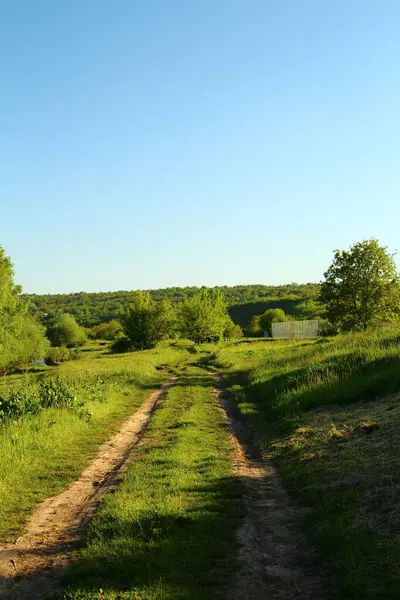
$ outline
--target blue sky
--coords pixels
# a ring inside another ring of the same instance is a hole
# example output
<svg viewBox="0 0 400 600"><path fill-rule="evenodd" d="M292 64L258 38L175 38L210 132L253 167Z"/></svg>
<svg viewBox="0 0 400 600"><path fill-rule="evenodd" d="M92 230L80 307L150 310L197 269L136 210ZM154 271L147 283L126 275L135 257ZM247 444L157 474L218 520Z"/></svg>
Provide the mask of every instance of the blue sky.
<svg viewBox="0 0 400 600"><path fill-rule="evenodd" d="M320 280L336 248L344 248L364 238L376 237L392 251L399 249L400 191L400 38L398 31L400 4L397 0L121 0L12 0L0 0L0 242L15 263L16 279L27 292L43 293L167 287L177 285L272 284Z"/></svg>

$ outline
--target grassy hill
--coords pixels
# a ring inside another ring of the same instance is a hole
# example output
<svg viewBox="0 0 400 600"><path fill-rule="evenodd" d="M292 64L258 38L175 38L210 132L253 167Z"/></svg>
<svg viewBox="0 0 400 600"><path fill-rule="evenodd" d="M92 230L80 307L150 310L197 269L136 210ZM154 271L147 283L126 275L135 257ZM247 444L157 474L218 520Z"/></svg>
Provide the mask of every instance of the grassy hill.
<svg viewBox="0 0 400 600"><path fill-rule="evenodd" d="M259 433L266 456L272 456L279 467L288 488L307 510L304 523L320 549L328 559L339 584L342 599L390 599L399 597L400 477L400 328L398 324L380 330L314 341L282 342L267 340L231 344L217 350L211 360L215 367L224 372L240 411Z"/></svg>

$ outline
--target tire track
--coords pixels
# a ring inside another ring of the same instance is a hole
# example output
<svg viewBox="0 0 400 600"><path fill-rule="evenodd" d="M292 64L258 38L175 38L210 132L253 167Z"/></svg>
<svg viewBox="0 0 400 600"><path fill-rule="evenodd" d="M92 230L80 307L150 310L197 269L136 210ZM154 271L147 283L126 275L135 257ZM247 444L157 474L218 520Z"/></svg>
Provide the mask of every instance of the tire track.
<svg viewBox="0 0 400 600"><path fill-rule="evenodd" d="M173 376L168 382L149 396L136 411L122 426L118 433L101 445L95 457L87 466L78 479L59 495L47 499L41 503L29 521L26 533L15 542L0 549L0 598L10 600L34 600L59 590L58 578L68 564L68 553L74 543L81 539L85 526L95 511L102 497L117 485L121 475L126 469L133 448L138 445L161 398L175 382L177 378Z"/></svg>
<svg viewBox="0 0 400 600"><path fill-rule="evenodd" d="M239 410L230 397L223 389L223 377L211 372L215 379L215 397L225 417L233 448L232 462L235 473L242 479L245 489L244 501L246 516L237 532L239 568L233 584L230 600L329 600L336 597L330 579L322 571L320 559L315 549L306 538L300 527L301 511L290 499L282 483L278 472L272 461L262 459L258 442L255 435L245 423Z"/></svg>

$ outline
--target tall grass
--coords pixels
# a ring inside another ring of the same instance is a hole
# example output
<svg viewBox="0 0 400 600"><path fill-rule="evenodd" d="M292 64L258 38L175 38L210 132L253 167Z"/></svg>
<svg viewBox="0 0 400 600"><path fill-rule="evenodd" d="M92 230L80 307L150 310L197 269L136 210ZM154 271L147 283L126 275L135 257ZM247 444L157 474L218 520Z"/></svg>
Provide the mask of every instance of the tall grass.
<svg viewBox="0 0 400 600"><path fill-rule="evenodd" d="M218 352L214 360L215 364L231 371L236 383L244 383L254 401L258 403L258 410L262 411L266 419L290 427L296 424L297 417L302 413L323 404L344 404L361 400L366 400L400 390L400 324L364 333L345 335L329 339L322 338L314 341L265 343L259 342L225 347Z"/></svg>
<svg viewBox="0 0 400 600"><path fill-rule="evenodd" d="M39 369L38 373L0 378L0 395L27 391L36 397L47 378L57 376L73 393L81 410L68 410L64 408L42 408L34 414L20 415L18 419L7 419L0 424L0 543L14 540L23 530L27 520L37 504L48 496L61 492L67 484L75 479L102 442L113 434L124 420L162 380L168 377L168 373L156 371L155 366L161 362L175 364L188 354L185 348L175 349L166 344L152 351L133 353L119 357L111 357L103 352L92 352L92 347L88 346L89 352L81 354L81 359L57 368Z"/></svg>
<svg viewBox="0 0 400 600"><path fill-rule="evenodd" d="M264 453L274 458L280 468L285 482L294 495L308 508L306 520L310 534L319 546L336 576L340 597L349 600L399 599L400 579L400 554L398 544L400 537L400 327L396 324L375 331L307 342L259 342L231 345L217 350L212 362L225 372L240 410L259 432Z"/></svg>
<svg viewBox="0 0 400 600"><path fill-rule="evenodd" d="M241 483L233 474L230 459L231 450L221 414L212 395L213 378L204 374L203 370L189 367L175 386L171 388L153 418L143 443L135 452L135 458L116 493L105 498L90 526L87 547L77 553L78 560L67 577L70 584L64 600L97 600L100 596L106 600L139 598L149 600L210 600L227 596L235 568L235 553L234 534L242 510L241 499Z"/></svg>

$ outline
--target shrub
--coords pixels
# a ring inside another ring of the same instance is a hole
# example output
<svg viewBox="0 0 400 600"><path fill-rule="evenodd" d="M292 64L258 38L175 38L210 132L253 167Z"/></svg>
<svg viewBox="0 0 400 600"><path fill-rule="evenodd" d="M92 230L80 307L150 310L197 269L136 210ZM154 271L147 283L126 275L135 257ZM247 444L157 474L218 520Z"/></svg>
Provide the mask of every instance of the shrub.
<svg viewBox="0 0 400 600"><path fill-rule="evenodd" d="M230 319L227 310L227 305L223 294L219 291L204 289L199 293L181 303L179 310L180 323L179 324L181 335L197 343L216 341L220 340L224 337L224 333Z"/></svg>
<svg viewBox="0 0 400 600"><path fill-rule="evenodd" d="M49 348L47 355L44 360L45 360L46 365L51 366L56 366L66 361L73 360L77 358L77 353L76 349L69 349L64 346L54 347Z"/></svg>
<svg viewBox="0 0 400 600"><path fill-rule="evenodd" d="M270 309L266 311L261 315L260 320L260 325L261 329L267 331L270 336L272 336L272 323L285 322L289 320L289 318L282 309L278 308L273 308L275 309Z"/></svg>
<svg viewBox="0 0 400 600"><path fill-rule="evenodd" d="M6 397L0 397L0 421L4 421L10 419L17 419L24 415L31 414L36 414L41 410L45 408L54 408L74 410L79 409L83 406L83 402L78 399L72 388L59 378L54 379L46 379L40 384L38 388L30 388L13 391Z"/></svg>
<svg viewBox="0 0 400 600"><path fill-rule="evenodd" d="M21 390L11 392L8 397L0 397L0 421L3 421L7 419L17 419L24 414L37 414L41 409L40 399L32 392Z"/></svg>
<svg viewBox="0 0 400 600"><path fill-rule="evenodd" d="M147 292L136 292L134 296L133 301L125 315L121 319L122 326L124 335L129 341L124 351L132 349L146 349L153 348L160 341L170 336L175 326L176 317L170 302L165 300L156 303Z"/></svg>
<svg viewBox="0 0 400 600"><path fill-rule="evenodd" d="M110 350L111 352L116 353L124 353L129 351L132 350L132 344L128 337L124 336L121 336L111 345Z"/></svg>
<svg viewBox="0 0 400 600"><path fill-rule="evenodd" d="M243 337L243 332L240 326L241 325L235 324L229 317L229 320L227 321L224 333L224 338L227 339L237 339Z"/></svg>
<svg viewBox="0 0 400 600"><path fill-rule="evenodd" d="M260 316L253 316L250 321L248 325L247 329L250 335L256 337L261 336L263 335L263 331L260 324Z"/></svg>
<svg viewBox="0 0 400 600"><path fill-rule="evenodd" d="M61 313L52 318L48 324L47 329L47 335L53 347L65 346L71 348L81 346L86 342L87 338L85 331L78 325L73 316L67 313Z"/></svg>
<svg viewBox="0 0 400 600"><path fill-rule="evenodd" d="M43 408L63 408L70 409L79 408L83 403L77 399L77 397L71 387L67 385L64 381L59 378L54 379L50 378L42 381L39 388L40 404Z"/></svg>
<svg viewBox="0 0 400 600"><path fill-rule="evenodd" d="M101 323L90 330L89 336L95 339L99 339L112 341L116 339L121 334L122 330L122 326L119 321L114 319L106 323Z"/></svg>

